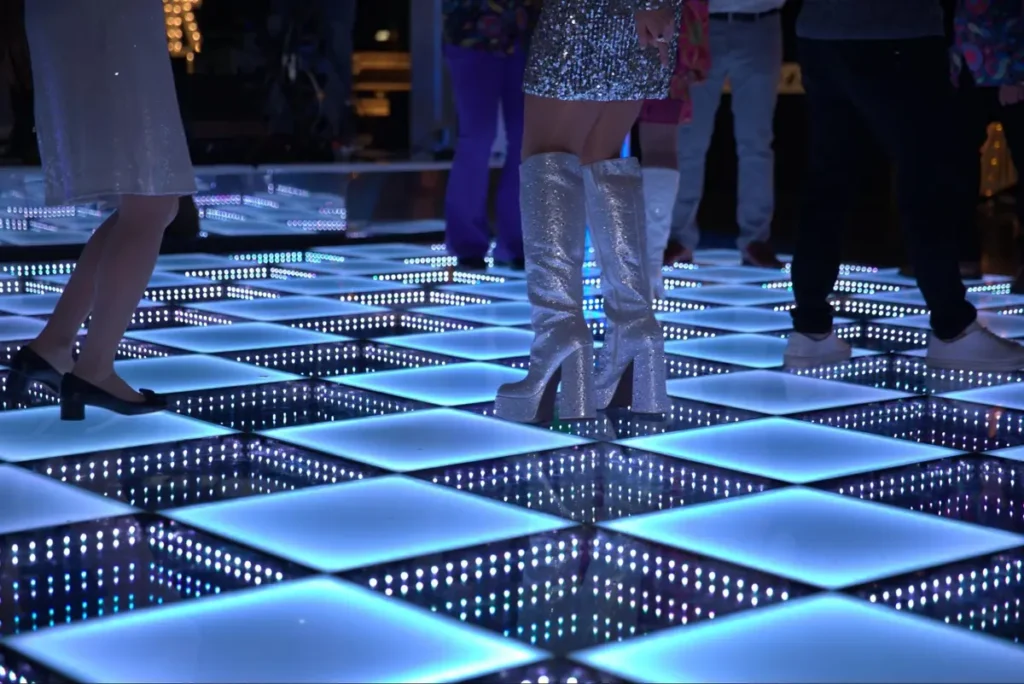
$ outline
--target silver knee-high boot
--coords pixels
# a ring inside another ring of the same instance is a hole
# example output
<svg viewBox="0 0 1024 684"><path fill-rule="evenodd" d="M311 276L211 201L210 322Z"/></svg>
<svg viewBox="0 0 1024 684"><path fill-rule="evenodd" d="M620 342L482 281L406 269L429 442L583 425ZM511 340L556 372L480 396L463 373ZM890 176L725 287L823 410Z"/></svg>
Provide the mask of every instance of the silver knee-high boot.
<svg viewBox="0 0 1024 684"><path fill-rule="evenodd" d="M597 162L584 168L587 208L591 223L591 232L601 272L601 286L608 329L600 356L598 373L595 382L599 409L628 406L636 413L651 414L666 413L670 408L666 385L666 368L663 331L654 316L646 242L645 209L640 165L634 157Z"/></svg>
<svg viewBox="0 0 1024 684"><path fill-rule="evenodd" d="M532 344L528 376L521 381L501 386L497 393L495 408L497 417L523 423L542 423L552 420L557 387L561 384L558 400L558 416L565 421L595 418L594 369L594 345L592 335L584 319L582 269L585 252L585 209L582 171L578 157L563 152L530 156L521 163L521 201L526 272L534 340Z"/></svg>

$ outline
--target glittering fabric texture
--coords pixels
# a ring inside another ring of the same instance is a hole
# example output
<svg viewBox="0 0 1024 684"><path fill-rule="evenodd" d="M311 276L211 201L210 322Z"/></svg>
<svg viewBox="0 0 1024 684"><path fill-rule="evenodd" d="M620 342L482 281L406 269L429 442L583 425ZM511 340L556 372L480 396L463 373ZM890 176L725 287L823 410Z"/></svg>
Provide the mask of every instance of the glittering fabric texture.
<svg viewBox="0 0 1024 684"><path fill-rule="evenodd" d="M634 16L641 4L634 0L545 0L538 27L534 35L523 88L527 94L567 101L631 101L667 98L674 65L666 67L661 63L657 49L640 47ZM674 7L678 18L681 0L665 0L659 4ZM670 54L676 55L677 35L670 47Z"/></svg>
<svg viewBox="0 0 1024 684"><path fill-rule="evenodd" d="M597 162L584 167L587 212L591 222L591 233L601 274L601 285L608 328L598 360L598 372L595 382L597 405L601 409L618 404L620 387L631 390L624 400L637 413L665 413L669 408L663 331L653 314L650 277L647 262L645 212L640 163L634 157Z"/></svg>
<svg viewBox="0 0 1024 684"><path fill-rule="evenodd" d="M576 156L561 152L531 156L521 164L521 199L526 272L534 338L531 348L529 372L524 380L499 387L496 400L496 416L519 422L546 422L550 417L555 385L560 377L559 417L567 420L593 417L595 413L593 337L584 319L582 270L585 254L585 220L584 187L580 163Z"/></svg>
<svg viewBox="0 0 1024 684"><path fill-rule="evenodd" d="M195 192L195 179L187 147L175 90L165 32L163 3L158 0L26 0L26 28L31 55L35 93L36 124L48 204L117 200L120 195L186 195Z"/></svg>

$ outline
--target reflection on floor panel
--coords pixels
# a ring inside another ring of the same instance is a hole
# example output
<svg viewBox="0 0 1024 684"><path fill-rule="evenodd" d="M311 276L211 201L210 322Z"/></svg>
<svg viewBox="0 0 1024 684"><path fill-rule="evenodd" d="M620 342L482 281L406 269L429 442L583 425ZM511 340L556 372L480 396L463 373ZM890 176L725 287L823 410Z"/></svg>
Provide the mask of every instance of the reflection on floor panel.
<svg viewBox="0 0 1024 684"><path fill-rule="evenodd" d="M1020 682L1024 666L1024 374L937 371L924 365L924 306L914 285L894 272L845 267L837 291L838 330L857 350L850 362L792 372L781 367L792 299L787 272L740 268L735 251L698 251L697 265L665 272L671 289L658 307L667 338L672 409L657 420L614 411L587 422L523 427L493 417L494 390L524 375L531 340L524 274L515 271L459 272L435 245L371 244L281 254L164 256L120 350L119 371L129 382L171 395L169 412L131 418L90 410L84 423L61 423L56 400L43 386L9 397L4 362L43 326L68 276L60 265L0 266L0 384L0 679L12 682L262 682L419 681L539 682ZM1009 294L1005 278L967 283L988 327L1007 338L1024 338L1023 299ZM599 345L605 333L598 273L588 266L587 317Z"/></svg>

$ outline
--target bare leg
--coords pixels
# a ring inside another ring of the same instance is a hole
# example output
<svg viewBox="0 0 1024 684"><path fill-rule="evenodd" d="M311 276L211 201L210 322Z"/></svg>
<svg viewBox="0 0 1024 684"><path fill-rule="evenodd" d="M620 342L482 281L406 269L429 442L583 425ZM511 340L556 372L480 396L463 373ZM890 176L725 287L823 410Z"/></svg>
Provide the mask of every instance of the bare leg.
<svg viewBox="0 0 1024 684"><path fill-rule="evenodd" d="M178 197L124 196L115 222L104 244L95 281L95 301L92 319L85 344L73 370L74 375L122 399L142 402L144 398L115 374L113 366L118 346L153 273L164 230L174 218L178 207Z"/></svg>
<svg viewBox="0 0 1024 684"><path fill-rule="evenodd" d="M45 327L29 346L60 373L69 373L74 365L72 354L79 330L92 311L100 262L107 240L119 218L116 211L95 230L83 250L56 306Z"/></svg>

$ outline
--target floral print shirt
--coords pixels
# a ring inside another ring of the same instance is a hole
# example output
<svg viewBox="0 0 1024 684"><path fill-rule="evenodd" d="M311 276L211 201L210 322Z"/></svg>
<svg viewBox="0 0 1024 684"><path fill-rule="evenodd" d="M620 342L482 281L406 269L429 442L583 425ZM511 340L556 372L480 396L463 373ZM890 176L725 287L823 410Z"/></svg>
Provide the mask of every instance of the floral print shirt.
<svg viewBox="0 0 1024 684"><path fill-rule="evenodd" d="M954 20L954 41L952 52L953 82L958 83L962 68L969 69L977 86L997 86L1024 83L1024 0L958 0Z"/></svg>
<svg viewBox="0 0 1024 684"><path fill-rule="evenodd" d="M677 64L670 85L670 98L683 101L680 123L690 123L692 119L692 102L689 95L690 86L705 81L710 70L712 58L709 45L709 0L686 0L683 4L680 25L680 35Z"/></svg>
<svg viewBox="0 0 1024 684"><path fill-rule="evenodd" d="M519 46L526 46L540 13L541 0L443 0L442 8L445 43L459 47L497 52L513 53Z"/></svg>

